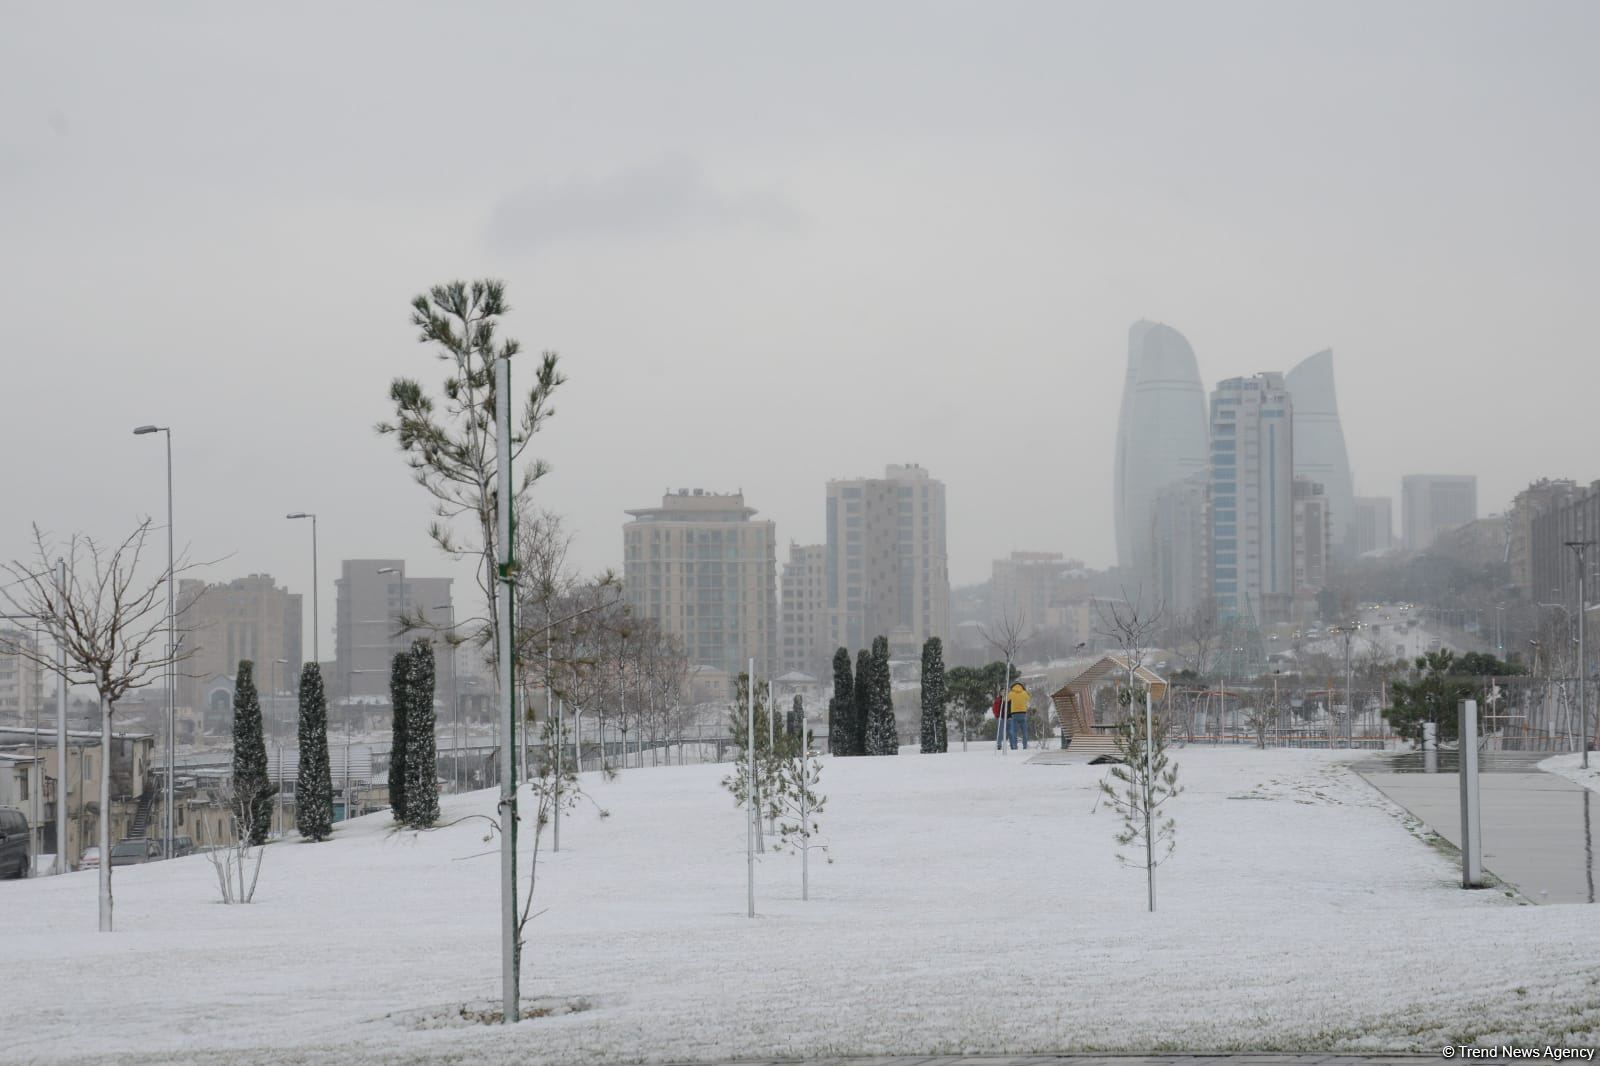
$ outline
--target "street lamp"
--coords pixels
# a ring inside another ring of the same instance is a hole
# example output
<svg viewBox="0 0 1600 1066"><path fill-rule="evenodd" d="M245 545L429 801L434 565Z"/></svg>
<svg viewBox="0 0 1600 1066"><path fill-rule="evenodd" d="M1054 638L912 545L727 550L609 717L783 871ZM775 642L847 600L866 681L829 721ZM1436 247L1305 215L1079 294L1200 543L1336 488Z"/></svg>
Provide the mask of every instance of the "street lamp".
<svg viewBox="0 0 1600 1066"><path fill-rule="evenodd" d="M164 858L172 858L175 832L174 811L175 723L175 664L176 646L174 641L175 623L175 575L173 511L171 427L148 424L134 428L133 435L147 435L160 432L165 435L167 476L168 584L166 691L167 705L165 828ZM109 857L102 857L103 862L109 862Z"/></svg>
<svg viewBox="0 0 1600 1066"><path fill-rule="evenodd" d="M1588 768L1588 757L1594 731L1591 726L1587 708L1587 669L1585 631L1585 617L1588 612L1586 589L1586 549L1595 542L1586 540L1564 542L1575 552L1578 572L1578 613L1579 675L1578 683L1580 719L1585 733L1582 751L1582 768Z"/></svg>
<svg viewBox="0 0 1600 1066"><path fill-rule="evenodd" d="M315 513L303 512L296 512L285 515L286 519L310 519L312 526L313 572L313 661L320 667L320 653L319 646L320 628L318 610L317 517Z"/></svg>

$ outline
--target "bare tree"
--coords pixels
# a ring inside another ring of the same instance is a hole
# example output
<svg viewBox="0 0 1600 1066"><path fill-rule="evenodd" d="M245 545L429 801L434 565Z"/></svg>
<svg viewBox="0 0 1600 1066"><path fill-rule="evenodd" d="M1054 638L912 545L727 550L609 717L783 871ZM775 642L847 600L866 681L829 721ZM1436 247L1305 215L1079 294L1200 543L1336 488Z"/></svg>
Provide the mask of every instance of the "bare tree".
<svg viewBox="0 0 1600 1066"><path fill-rule="evenodd" d="M979 626L980 636L1004 658L1006 668L1004 683L1000 691L1002 717L996 723L997 748L1004 753L1006 732L1008 728L1009 702L1007 695L1010 691L1017 655L1028 635L1027 613L1019 607L1014 610L1009 608L1002 611L998 620L990 626Z"/></svg>
<svg viewBox="0 0 1600 1066"><path fill-rule="evenodd" d="M1130 599L1124 588L1121 602L1096 601L1097 633L1119 648L1128 667L1128 682L1125 693L1119 693L1119 701L1127 708L1136 684L1136 671L1143 666L1143 658L1160 626L1162 614L1159 605L1146 611L1139 596Z"/></svg>
<svg viewBox="0 0 1600 1066"><path fill-rule="evenodd" d="M1213 661L1214 652L1221 635L1214 601L1207 600L1194 608L1183 620L1176 635L1180 653L1189 667L1202 678L1206 677Z"/></svg>
<svg viewBox="0 0 1600 1066"><path fill-rule="evenodd" d="M11 649L46 672L64 677L69 685L91 685L98 695L102 719L99 813L100 879L99 929L113 931L112 867L110 860L110 784L112 765L112 722L116 705L128 692L150 685L191 653L180 645L166 647L166 583L191 568L186 558L179 560L170 574L164 569L152 580L137 573L152 523L147 517L126 538L112 545L75 533L60 552L65 564L65 581L59 581L50 560L56 553L36 524L33 528L34 554L29 561L14 560L0 568L11 580L0 588L0 595L13 613L38 621L66 651L64 666L37 645L19 642Z"/></svg>
<svg viewBox="0 0 1600 1066"><path fill-rule="evenodd" d="M252 902L258 881L260 866L266 850L265 845L256 845L253 840L252 827L254 808L252 797L240 794L231 783L218 789L216 794L231 817L231 830L225 839L212 840L209 822L202 822L201 842L206 848L206 855L218 879L222 903L227 904L247 904Z"/></svg>

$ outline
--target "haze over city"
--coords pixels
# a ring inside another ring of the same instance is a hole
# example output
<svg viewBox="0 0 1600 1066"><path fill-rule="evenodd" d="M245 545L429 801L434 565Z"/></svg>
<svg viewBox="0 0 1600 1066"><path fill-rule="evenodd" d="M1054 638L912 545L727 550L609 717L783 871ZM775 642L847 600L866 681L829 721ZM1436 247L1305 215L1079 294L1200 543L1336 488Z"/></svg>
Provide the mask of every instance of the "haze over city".
<svg viewBox="0 0 1600 1066"><path fill-rule="evenodd" d="M180 540L234 572L268 571L298 589L310 584L303 538L282 513L318 510L327 558L390 555L428 561L423 504L388 441L372 435L392 375L439 376L407 323L407 301L430 284L461 275L505 277L514 309L505 329L529 350L559 349L569 381L535 450L553 465L539 502L567 516L585 570L619 566L621 514L681 485L744 493L785 542L820 540L824 482L917 461L948 484L951 581L970 584L1010 549L1056 549L1100 567L1116 561L1110 506L1115 421L1130 322L1147 317L1179 328L1194 346L1204 382L1286 367L1331 346L1357 492L1393 496L1408 471L1477 473L1484 512L1497 510L1537 471L1576 475L1595 375L1586 302L1595 287L1594 139L1583 136L1597 76L1584 54L1598 18L1590 5L1013 5L981 16L956 4L763 9L711 4L691 7L316 8L314 33L278 12L22 8L8 12L0 57L14 90L0 99L0 203L11 400L0 438L12 456L10 505L51 530L115 529L164 507L160 448L126 435L141 422L173 424ZM8 558L25 549L16 522L0 534Z"/></svg>
<svg viewBox="0 0 1600 1066"><path fill-rule="evenodd" d="M1422 1058L1592 1060L1600 1043L1600 818L1600 454L1594 443L1600 5L1569 0L1038 0L421 2L0 5L0 454L0 1061L777 1066L1172 1066L1236 1056L1244 1066L1409 1066Z"/></svg>

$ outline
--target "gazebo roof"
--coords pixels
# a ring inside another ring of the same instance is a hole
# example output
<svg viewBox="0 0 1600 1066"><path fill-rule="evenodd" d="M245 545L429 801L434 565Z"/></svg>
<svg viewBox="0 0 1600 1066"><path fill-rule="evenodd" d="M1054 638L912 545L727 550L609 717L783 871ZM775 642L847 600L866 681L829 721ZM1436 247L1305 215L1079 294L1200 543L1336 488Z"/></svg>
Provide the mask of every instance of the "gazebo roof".
<svg viewBox="0 0 1600 1066"><path fill-rule="evenodd" d="M1075 690L1084 690L1106 681L1115 681L1128 674L1130 664L1126 657L1114 654L1105 654L1051 695L1052 699L1065 696ZM1134 676L1152 689L1152 695L1159 699L1164 695L1167 687L1167 681L1148 668L1141 665L1134 670Z"/></svg>

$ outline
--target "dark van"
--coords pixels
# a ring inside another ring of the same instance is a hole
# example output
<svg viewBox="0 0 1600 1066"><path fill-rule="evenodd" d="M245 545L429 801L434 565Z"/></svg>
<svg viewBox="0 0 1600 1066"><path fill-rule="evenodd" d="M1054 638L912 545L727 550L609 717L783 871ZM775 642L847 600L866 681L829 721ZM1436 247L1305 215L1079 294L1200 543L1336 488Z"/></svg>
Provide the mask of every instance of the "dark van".
<svg viewBox="0 0 1600 1066"><path fill-rule="evenodd" d="M28 876L31 871L30 837L28 823L23 812L14 808L0 807L0 878L22 878Z"/></svg>

